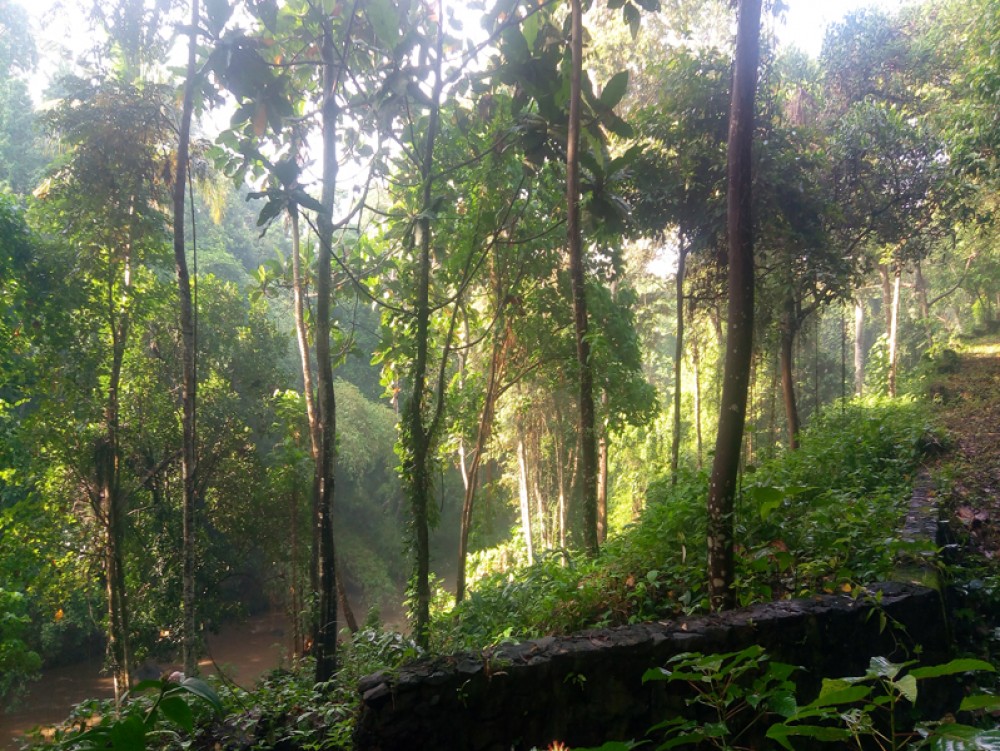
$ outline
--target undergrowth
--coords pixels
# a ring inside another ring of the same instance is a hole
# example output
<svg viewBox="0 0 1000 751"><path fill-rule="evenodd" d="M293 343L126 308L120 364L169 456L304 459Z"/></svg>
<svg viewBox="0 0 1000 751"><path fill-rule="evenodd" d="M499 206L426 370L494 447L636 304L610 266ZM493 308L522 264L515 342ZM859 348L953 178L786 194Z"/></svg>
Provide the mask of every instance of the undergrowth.
<svg viewBox="0 0 1000 751"><path fill-rule="evenodd" d="M897 536L915 472L932 431L923 406L913 400L864 399L838 404L816 419L801 437L801 447L745 472L736 505L737 595L741 604L820 592L848 591L888 576L901 543ZM608 542L595 560L565 551L543 555L532 565L489 573L478 580L466 600L454 609L437 611L433 631L437 649L477 648L503 641L646 620L706 610L705 557L705 494L709 483L704 473L689 473L678 477L660 476L651 484L645 509L634 523Z"/></svg>

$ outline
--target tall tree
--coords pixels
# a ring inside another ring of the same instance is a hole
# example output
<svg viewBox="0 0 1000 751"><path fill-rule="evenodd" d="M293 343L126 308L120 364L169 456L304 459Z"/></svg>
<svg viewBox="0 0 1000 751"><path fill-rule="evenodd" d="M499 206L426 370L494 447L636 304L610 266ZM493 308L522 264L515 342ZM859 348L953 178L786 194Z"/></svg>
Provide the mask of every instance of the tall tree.
<svg viewBox="0 0 1000 751"><path fill-rule="evenodd" d="M579 424L581 447L581 484L584 519L584 547L589 555L596 556L599 544L598 529L598 495L597 436L592 365L588 337L588 321L583 252L583 241L580 220L580 146L582 98L583 38L584 31L581 0L570 0L571 29L570 34L571 59L566 158L567 222L568 249L578 366L579 404Z"/></svg>
<svg viewBox="0 0 1000 751"><path fill-rule="evenodd" d="M729 293L725 368L718 431L708 496L708 572L710 604L713 610L729 609L735 605L733 558L734 540L733 512L746 412L753 343L754 299L754 243L752 217L752 154L755 100L758 72L761 10L761 0L739 0L737 34L732 89L728 154L728 281Z"/></svg>
<svg viewBox="0 0 1000 751"><path fill-rule="evenodd" d="M191 0L190 36L178 135L178 143L173 190L173 250L178 286L180 327L183 344L182 413L183 437L182 455L183 513L183 579L182 598L183 618L182 663L185 671L189 676L195 673L197 666L197 637L195 603L196 546L195 513L196 464L197 458L196 411L195 328L191 284L187 263L185 236L185 203L192 115L193 114L198 43L197 34L200 19L199 0Z"/></svg>
<svg viewBox="0 0 1000 751"><path fill-rule="evenodd" d="M106 357L97 357L102 377L98 386L103 404L100 426L91 447L93 462L88 487L94 514L103 530L104 573L108 608L108 652L118 696L128 688L133 667L126 584L124 546L129 501L122 483L122 373L147 266L164 248L164 218L159 209L166 201L161 150L166 143L166 123L162 115L162 91L153 85L140 88L118 80L93 81L74 78L65 82L70 95L52 116L53 126L71 148L71 159L50 177L40 195L49 226L58 227L79 255L76 267L89 297L82 303L105 346Z"/></svg>

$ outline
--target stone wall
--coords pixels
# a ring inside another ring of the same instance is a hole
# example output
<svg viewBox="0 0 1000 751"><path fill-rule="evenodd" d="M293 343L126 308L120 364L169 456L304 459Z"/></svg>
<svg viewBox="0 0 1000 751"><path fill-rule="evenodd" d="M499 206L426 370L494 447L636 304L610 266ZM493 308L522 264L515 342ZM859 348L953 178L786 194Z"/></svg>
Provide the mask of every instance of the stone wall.
<svg viewBox="0 0 1000 751"><path fill-rule="evenodd" d="M774 659L799 665L800 702L817 689L822 678L863 673L871 656L881 655L903 660L907 649L918 643L923 649L922 660L928 665L946 659L947 629L939 593L925 587L895 583L878 585L880 603L833 595L806 600L775 602L711 616L686 618L542 639L501 647L490 653L467 653L431 659L391 673L379 673L361 680L362 706L355 743L360 751L430 750L473 751L544 748L557 739L571 746L599 746L607 740L641 738L648 728L684 706L677 684L640 682L644 672L681 652L717 653L738 650L755 643L764 646ZM879 609L904 629L881 627Z"/></svg>

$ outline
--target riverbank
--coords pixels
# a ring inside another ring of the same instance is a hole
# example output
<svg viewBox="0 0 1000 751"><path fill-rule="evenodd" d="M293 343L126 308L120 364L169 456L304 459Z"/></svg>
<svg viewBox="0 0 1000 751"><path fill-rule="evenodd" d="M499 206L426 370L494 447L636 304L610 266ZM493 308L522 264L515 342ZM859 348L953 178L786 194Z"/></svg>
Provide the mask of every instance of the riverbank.
<svg viewBox="0 0 1000 751"><path fill-rule="evenodd" d="M19 748L19 742L32 728L49 726L64 720L73 706L89 698L107 698L113 695L113 685L110 677L102 674L103 657L96 656L74 664L46 670L14 712L0 712L0 750L13 751ZM291 637L284 613L272 612L253 617L242 623L227 624L216 634L209 635L207 642L208 655L199 662L201 673L209 675L221 672L226 678L244 687L251 687L261 675L288 661L291 654ZM163 669L177 667L163 664Z"/></svg>

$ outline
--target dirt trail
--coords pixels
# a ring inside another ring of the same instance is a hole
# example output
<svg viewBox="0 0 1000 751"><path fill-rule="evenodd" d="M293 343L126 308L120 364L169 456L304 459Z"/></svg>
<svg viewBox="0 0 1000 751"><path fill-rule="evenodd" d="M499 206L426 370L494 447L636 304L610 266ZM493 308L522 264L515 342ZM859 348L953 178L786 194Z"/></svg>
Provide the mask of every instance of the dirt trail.
<svg viewBox="0 0 1000 751"><path fill-rule="evenodd" d="M41 679L34 684L17 711L10 713L0 712L0 749L18 749L17 739L33 727L50 725L65 719L72 706L90 697L106 698L114 693L110 677L101 674L103 658L93 657L78 663L45 671ZM209 635L207 642L209 655L199 663L204 674L215 674L217 665L231 681L248 688L265 672L287 660L290 653L290 637L284 614L269 613L249 619L243 623L226 625L218 634Z"/></svg>
<svg viewBox="0 0 1000 751"><path fill-rule="evenodd" d="M944 460L942 476L945 495L941 500L952 517L953 529L967 533L970 551L1000 564L1000 338L976 341L963 352L955 372L942 376L932 390L939 404L936 410L949 433L950 445Z"/></svg>

